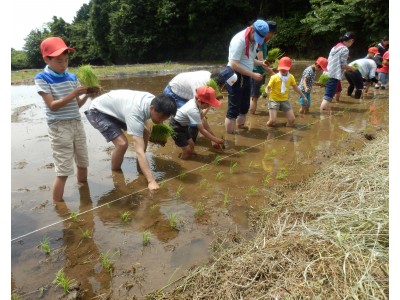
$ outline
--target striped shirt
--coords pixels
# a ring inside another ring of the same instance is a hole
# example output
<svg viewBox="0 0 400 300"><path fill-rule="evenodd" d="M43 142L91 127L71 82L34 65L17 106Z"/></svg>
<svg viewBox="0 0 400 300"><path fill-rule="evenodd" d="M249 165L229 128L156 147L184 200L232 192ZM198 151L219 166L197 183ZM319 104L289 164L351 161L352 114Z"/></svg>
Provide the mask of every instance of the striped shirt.
<svg viewBox="0 0 400 300"><path fill-rule="evenodd" d="M80 86L79 81L75 75L71 73L65 72L62 74L58 74L54 72L46 66L44 70L35 76L35 85L38 93L41 92L53 95L54 100L60 99L66 96L70 93L75 89ZM81 118L77 101L72 100L66 105L62 107L55 111L53 111L46 105L45 107L46 117L48 125L50 125L58 121L63 120L68 120L75 119L80 120Z"/></svg>
<svg viewBox="0 0 400 300"><path fill-rule="evenodd" d="M338 43L337 45L332 48L329 54L328 60L328 64L327 69L330 77L341 81L344 73L344 71L341 66L347 64L347 61L349 53L349 49L342 43Z"/></svg>

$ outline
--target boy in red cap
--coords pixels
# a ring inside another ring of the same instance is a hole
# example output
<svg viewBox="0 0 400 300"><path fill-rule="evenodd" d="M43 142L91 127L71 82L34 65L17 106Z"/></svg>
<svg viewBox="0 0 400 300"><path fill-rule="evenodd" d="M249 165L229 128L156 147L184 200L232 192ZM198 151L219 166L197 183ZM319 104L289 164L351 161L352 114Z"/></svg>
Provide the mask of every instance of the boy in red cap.
<svg viewBox="0 0 400 300"><path fill-rule="evenodd" d="M320 70L327 71L327 66L328 62L326 58L322 57L319 57L313 65L307 67L303 72L302 77L300 81L299 88L308 99L304 99L301 95L299 100L301 107L299 113L305 114L309 112L309 109L311 105L311 101L310 97L312 89L316 75L316 70Z"/></svg>
<svg viewBox="0 0 400 300"><path fill-rule="evenodd" d="M172 135L176 145L182 148L182 153L178 154L180 158L186 160L194 153L195 140L191 135L189 129L189 124L195 124L201 134L210 140L218 144L222 147L224 143L224 139L217 138L217 137L204 128L202 121L206 112L211 107L218 108L222 103L216 99L214 89L207 86L202 86L197 88L195 97L187 102L177 110L176 115L170 119L170 125L174 130L174 134Z"/></svg>
<svg viewBox="0 0 400 300"><path fill-rule="evenodd" d="M278 68L279 72L275 75L271 76L267 87L269 96L269 101L268 105L269 111L269 120L267 123L268 126L274 126L276 122L277 116L278 111L284 111L286 115L287 119L286 126L294 126L295 117L289 101L289 87L291 86L303 99L307 99L307 98L297 85L294 76L288 72L291 69L292 63L291 59L286 56L280 59L278 63Z"/></svg>
<svg viewBox="0 0 400 300"><path fill-rule="evenodd" d="M56 175L52 189L53 201L63 201L64 189L68 176L74 174L74 159L77 167L77 179L79 183L87 183L88 154L85 133L81 118L79 108L83 106L90 95L86 94L86 87L80 85L79 81L74 74L67 72L69 57L69 52L74 52L75 49L68 47L62 39L58 37L50 37L42 41L40 48L45 63L47 64L43 71L39 73L35 76L35 84L38 92L45 102L45 106L49 137L52 149ZM85 94L82 98L79 95Z"/></svg>

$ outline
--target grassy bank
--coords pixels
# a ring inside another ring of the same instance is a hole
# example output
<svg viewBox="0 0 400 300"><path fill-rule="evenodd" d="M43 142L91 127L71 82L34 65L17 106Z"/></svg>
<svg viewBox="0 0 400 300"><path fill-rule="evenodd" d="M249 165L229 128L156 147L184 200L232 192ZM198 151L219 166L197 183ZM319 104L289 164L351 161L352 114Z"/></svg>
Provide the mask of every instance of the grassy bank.
<svg viewBox="0 0 400 300"><path fill-rule="evenodd" d="M389 189L388 132L382 132L372 141L366 141L366 145L362 150L355 152L351 150L344 154L334 158L309 180L298 185L278 188L272 196L268 195L270 205L262 210L254 213L252 221L256 235L254 239L247 240L233 233L222 233L215 241L212 247L214 251L213 258L207 266L202 266L193 270L179 281L172 291L159 290L148 296L152 299L389 299Z"/></svg>

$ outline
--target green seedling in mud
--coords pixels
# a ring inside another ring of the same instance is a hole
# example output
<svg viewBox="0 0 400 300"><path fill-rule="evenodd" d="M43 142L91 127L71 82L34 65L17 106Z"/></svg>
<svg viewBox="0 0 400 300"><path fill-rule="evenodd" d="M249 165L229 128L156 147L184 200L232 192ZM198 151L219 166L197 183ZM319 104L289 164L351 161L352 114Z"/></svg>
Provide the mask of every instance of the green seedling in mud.
<svg viewBox="0 0 400 300"><path fill-rule="evenodd" d="M89 229L86 229L84 230L80 228L82 235L82 239L92 238L91 237L91 233Z"/></svg>
<svg viewBox="0 0 400 300"><path fill-rule="evenodd" d="M203 188L207 186L208 184L208 180L204 178L205 179L200 180L199 184L200 188Z"/></svg>
<svg viewBox="0 0 400 300"><path fill-rule="evenodd" d="M178 215L175 213L171 212L167 214L167 219L171 228L175 229L177 228L178 220Z"/></svg>
<svg viewBox="0 0 400 300"><path fill-rule="evenodd" d="M146 230L141 233L142 238L142 242L143 246L148 246L146 245L150 244L150 239L151 241L152 234L151 232Z"/></svg>
<svg viewBox="0 0 400 300"><path fill-rule="evenodd" d="M43 250L44 250L47 255L49 255L51 251L50 246L49 238L47 237L45 237L40 243L40 245L42 249Z"/></svg>
<svg viewBox="0 0 400 300"><path fill-rule="evenodd" d="M262 86L261 84L260 90L260 94L261 94L263 98L267 98L268 94L267 93L265 84L263 84Z"/></svg>
<svg viewBox="0 0 400 300"><path fill-rule="evenodd" d="M249 196L253 195L259 191L259 190L258 188L254 186L250 186L247 190L247 195Z"/></svg>
<svg viewBox="0 0 400 300"><path fill-rule="evenodd" d="M77 222L78 218L78 212L71 212L70 215L70 217L73 222Z"/></svg>
<svg viewBox="0 0 400 300"><path fill-rule="evenodd" d="M270 175L266 175L265 177L264 175L263 181L263 185L266 186L268 185L271 179L271 176Z"/></svg>
<svg viewBox="0 0 400 300"><path fill-rule="evenodd" d="M229 189L227 189L224 193L224 204L225 206L229 203L230 199L229 201L230 196L229 193Z"/></svg>
<svg viewBox="0 0 400 300"><path fill-rule="evenodd" d="M120 215L121 220L124 222L128 222L130 219L130 212L128 211L124 211L126 212L122 212Z"/></svg>
<svg viewBox="0 0 400 300"><path fill-rule="evenodd" d="M222 171L218 171L215 176L216 181L217 180L220 180L222 178L223 174L223 172Z"/></svg>
<svg viewBox="0 0 400 300"><path fill-rule="evenodd" d="M236 162L231 162L230 167L230 172L232 175L235 171L238 165L238 163Z"/></svg>
<svg viewBox="0 0 400 300"><path fill-rule="evenodd" d="M221 157L220 155L216 155L216 156L212 162L212 164L217 165L218 165L219 161L220 161Z"/></svg>
<svg viewBox="0 0 400 300"><path fill-rule="evenodd" d="M279 169L276 175L276 179L281 180L285 179L288 175L288 172L286 168L284 167L283 167Z"/></svg>
<svg viewBox="0 0 400 300"><path fill-rule="evenodd" d="M328 74L321 74L318 80L318 83L322 86L326 86L327 83L330 77Z"/></svg>
<svg viewBox="0 0 400 300"><path fill-rule="evenodd" d="M247 151L243 148L237 153L240 155L246 154L244 153Z"/></svg>
<svg viewBox="0 0 400 300"><path fill-rule="evenodd" d="M46 288L45 287L41 287L38 289L39 293L39 298L43 297L46 291Z"/></svg>
<svg viewBox="0 0 400 300"><path fill-rule="evenodd" d="M178 199L181 195L182 190L184 189L181 184L180 184L176 192L176 196Z"/></svg>
<svg viewBox="0 0 400 300"><path fill-rule="evenodd" d="M169 124L165 123L159 123L161 124L156 124L152 127L151 134L149 138L149 141L155 144L158 144L164 147L167 142L168 138L174 134L174 130L173 129Z"/></svg>
<svg viewBox="0 0 400 300"><path fill-rule="evenodd" d="M197 203L195 208L196 210L195 215L198 217L202 216L204 213L204 211L205 207L203 203Z"/></svg>
<svg viewBox="0 0 400 300"><path fill-rule="evenodd" d="M101 253L100 257L101 263L104 269L112 276L113 267L111 261L111 260L108 250L107 253Z"/></svg>
<svg viewBox="0 0 400 300"><path fill-rule="evenodd" d="M56 287L61 286L64 290L65 292L69 292L71 288L71 284L73 283L73 280L70 280L65 274L63 269L61 269L56 273L56 277L53 281L53 284L56 284Z"/></svg>
<svg viewBox="0 0 400 300"><path fill-rule="evenodd" d="M158 204L154 204L150 206L150 210L153 211L159 208L161 206Z"/></svg>
<svg viewBox="0 0 400 300"><path fill-rule="evenodd" d="M179 174L178 178L181 180L183 180L186 176L187 178L187 173L185 172L183 172Z"/></svg>
<svg viewBox="0 0 400 300"><path fill-rule="evenodd" d="M276 157L276 153L277 153L275 149L270 150L268 153L267 152L264 156L264 160L271 160Z"/></svg>
<svg viewBox="0 0 400 300"><path fill-rule="evenodd" d="M88 91L87 92L88 94L93 93L97 93L101 91L101 88L100 83L98 79L91 66L89 65L82 65L80 66L79 66L77 71L76 74L78 76L80 83L84 86L88 87Z"/></svg>
<svg viewBox="0 0 400 300"><path fill-rule="evenodd" d="M202 166L200 170L203 171L205 171L210 170L210 166L209 165L206 165Z"/></svg>

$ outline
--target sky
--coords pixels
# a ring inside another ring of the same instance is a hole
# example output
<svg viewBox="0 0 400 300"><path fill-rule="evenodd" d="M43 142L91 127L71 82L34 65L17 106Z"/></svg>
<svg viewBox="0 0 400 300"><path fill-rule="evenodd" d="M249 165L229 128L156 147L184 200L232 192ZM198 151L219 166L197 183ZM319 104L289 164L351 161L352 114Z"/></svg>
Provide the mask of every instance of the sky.
<svg viewBox="0 0 400 300"><path fill-rule="evenodd" d="M11 12L12 20L18 20L15 22L10 22L11 29L9 33L10 37L9 41L11 43L10 47L21 51L25 43L24 39L28 36L31 30L40 29L48 22L52 21L53 16L64 19L67 23L71 23L77 12L83 4L89 3L89 0L70 0L66 1L54 0L37 0L33 1L29 0L15 0L8 2L12 10Z"/></svg>

